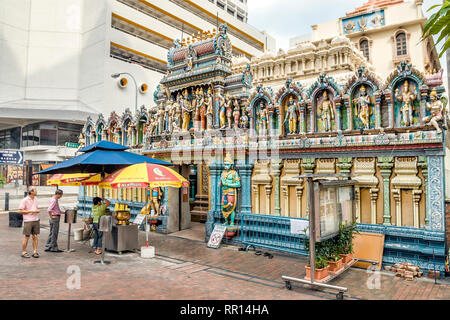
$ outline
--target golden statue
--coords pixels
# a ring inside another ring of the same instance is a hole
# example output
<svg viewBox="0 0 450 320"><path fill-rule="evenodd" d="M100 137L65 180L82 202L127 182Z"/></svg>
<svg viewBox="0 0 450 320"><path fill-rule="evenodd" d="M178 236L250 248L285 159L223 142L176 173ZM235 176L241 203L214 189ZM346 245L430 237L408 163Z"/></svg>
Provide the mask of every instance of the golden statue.
<svg viewBox="0 0 450 320"><path fill-rule="evenodd" d="M395 91L395 97L398 101L402 103L400 111L402 114L403 126L409 126L413 125L413 112L414 110L413 103L417 97L417 94L415 93L415 89L410 88L407 80L405 80L401 93L399 93L398 87Z"/></svg>
<svg viewBox="0 0 450 320"><path fill-rule="evenodd" d="M181 106L183 114L182 130L185 131L189 131L190 118L191 118L190 114L192 111L191 105L189 99L189 95L187 89L185 89L183 93L183 97L181 100Z"/></svg>
<svg viewBox="0 0 450 320"><path fill-rule="evenodd" d="M225 128L226 124L226 101L222 94L219 91L218 95L219 99L219 108L220 112L219 114L220 124L220 128Z"/></svg>
<svg viewBox="0 0 450 320"><path fill-rule="evenodd" d="M325 132L329 132L331 129L331 122L334 118L334 110L333 105L329 99L328 96L326 89L323 93L323 100L321 104L319 106L319 114L322 120Z"/></svg>

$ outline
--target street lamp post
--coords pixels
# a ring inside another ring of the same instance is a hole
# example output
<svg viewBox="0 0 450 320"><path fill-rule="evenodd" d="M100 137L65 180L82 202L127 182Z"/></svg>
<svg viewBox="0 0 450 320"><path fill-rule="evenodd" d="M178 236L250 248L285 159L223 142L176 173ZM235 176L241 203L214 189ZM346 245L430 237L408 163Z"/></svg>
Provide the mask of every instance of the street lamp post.
<svg viewBox="0 0 450 320"><path fill-rule="evenodd" d="M115 73L111 75L111 77L116 79L122 75L127 75L131 77L135 85L136 92L135 93L135 111L137 114L137 107L138 93L138 89L137 84L135 79L131 74L126 72L121 72L123 73Z"/></svg>

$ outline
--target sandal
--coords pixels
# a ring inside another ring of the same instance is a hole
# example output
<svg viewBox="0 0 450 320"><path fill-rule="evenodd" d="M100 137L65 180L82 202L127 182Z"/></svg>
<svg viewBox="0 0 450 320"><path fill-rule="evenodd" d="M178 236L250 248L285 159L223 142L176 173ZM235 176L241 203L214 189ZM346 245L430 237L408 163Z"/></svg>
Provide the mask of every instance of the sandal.
<svg viewBox="0 0 450 320"><path fill-rule="evenodd" d="M31 256L27 253L22 253L21 257L24 258L31 258Z"/></svg>
<svg viewBox="0 0 450 320"><path fill-rule="evenodd" d="M38 253L36 252L37 253L33 253L32 257L35 258L39 258L40 257Z"/></svg>

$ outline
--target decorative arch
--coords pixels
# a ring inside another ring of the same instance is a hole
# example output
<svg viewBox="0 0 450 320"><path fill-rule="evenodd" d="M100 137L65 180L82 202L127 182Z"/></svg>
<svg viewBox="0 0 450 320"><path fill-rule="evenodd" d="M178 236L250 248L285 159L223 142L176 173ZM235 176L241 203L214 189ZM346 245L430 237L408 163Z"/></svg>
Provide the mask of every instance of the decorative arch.
<svg viewBox="0 0 450 320"><path fill-rule="evenodd" d="M318 80L307 90L307 94L309 107L308 117L310 120L310 132L328 132L340 130L342 117L341 114L341 100L340 96L342 90L332 77L327 77L325 73L322 73L318 78ZM333 114L330 121L332 127L327 131L325 128L323 117L319 113L319 105L323 103L325 91L332 105Z"/></svg>
<svg viewBox="0 0 450 320"><path fill-rule="evenodd" d="M272 116L269 120L269 110L273 116L275 101L273 98L273 92L271 88L266 88L262 86L262 83L259 83L255 89L251 94L249 98L249 111L251 115L251 123L250 121L252 131L254 131L261 136L260 127L260 120L261 122L260 114L262 108L267 109L267 129L273 129L273 123Z"/></svg>
<svg viewBox="0 0 450 320"><path fill-rule="evenodd" d="M299 82L295 83L292 83L292 79L288 78L286 81L285 86L280 89L275 97L277 107L277 111L280 119L280 127L282 130L282 134L286 135L288 134L295 134L305 131L304 124L305 117L304 116L304 103L303 90L302 86ZM296 105L296 109L293 113L295 119L294 122L296 123L295 127L294 132L290 132L288 122L287 124L285 120L287 112L288 106L289 97L293 97Z"/></svg>
<svg viewBox="0 0 450 320"><path fill-rule="evenodd" d="M132 128L133 122L131 111L127 107L121 119L121 131L123 132L122 137L122 144L127 146L131 145L132 139L132 134L130 134L130 128Z"/></svg>
<svg viewBox="0 0 450 320"><path fill-rule="evenodd" d="M390 104L390 127L403 127L408 126L405 122L403 114L401 111L403 103L397 96L405 87L407 81L409 89L414 95L413 103L412 122L409 126L414 126L419 125L425 115L425 108L420 104L421 92L426 92L428 88L425 82L425 79L423 74L404 59L397 67L387 78L387 85L384 93L389 96Z"/></svg>
<svg viewBox="0 0 450 320"><path fill-rule="evenodd" d="M104 140L108 140L106 138L106 133L105 131L106 127L106 123L104 117L102 113L100 113L96 123L95 126L95 130L97 138L97 142Z"/></svg>
<svg viewBox="0 0 450 320"><path fill-rule="evenodd" d="M344 103L345 107L342 111L342 130L365 129L370 129L379 128L381 125L381 118L380 107L383 94L382 84L375 74L367 71L364 66L360 66L350 80L346 84L343 91L344 93ZM370 102L369 103L368 118L369 116L368 126L364 124L360 117L361 107L358 100L360 97L360 91L363 86L364 87Z"/></svg>
<svg viewBox="0 0 450 320"><path fill-rule="evenodd" d="M90 145L91 144L95 141L95 136L92 135L92 131L93 131L95 125L92 120L91 116L88 116L87 120L84 126L83 130L85 138L85 142L86 146ZM95 130L94 131L95 133Z"/></svg>
<svg viewBox="0 0 450 320"><path fill-rule="evenodd" d="M107 122L106 127L108 134L108 140L115 143L120 143L119 134L120 136L120 130L119 121L120 121L119 117L116 113L115 111L112 111L109 117Z"/></svg>
<svg viewBox="0 0 450 320"><path fill-rule="evenodd" d="M145 134L144 130L149 120L145 106L141 106L141 107L135 118L136 128L136 140L138 145L144 144Z"/></svg>

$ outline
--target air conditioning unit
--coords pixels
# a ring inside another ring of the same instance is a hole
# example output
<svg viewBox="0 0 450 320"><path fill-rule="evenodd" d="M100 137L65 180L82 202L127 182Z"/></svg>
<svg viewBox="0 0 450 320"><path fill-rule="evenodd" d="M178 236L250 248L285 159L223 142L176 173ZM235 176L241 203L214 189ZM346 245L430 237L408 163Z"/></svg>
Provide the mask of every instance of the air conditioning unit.
<svg viewBox="0 0 450 320"><path fill-rule="evenodd" d="M139 91L143 94L145 94L148 90L148 85L144 83L142 83L139 87Z"/></svg>
<svg viewBox="0 0 450 320"><path fill-rule="evenodd" d="M118 81L118 86L121 88L125 88L127 86L128 82L129 81L125 78L120 78Z"/></svg>

